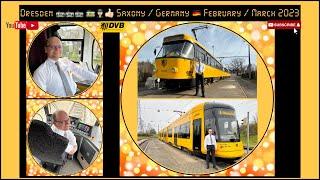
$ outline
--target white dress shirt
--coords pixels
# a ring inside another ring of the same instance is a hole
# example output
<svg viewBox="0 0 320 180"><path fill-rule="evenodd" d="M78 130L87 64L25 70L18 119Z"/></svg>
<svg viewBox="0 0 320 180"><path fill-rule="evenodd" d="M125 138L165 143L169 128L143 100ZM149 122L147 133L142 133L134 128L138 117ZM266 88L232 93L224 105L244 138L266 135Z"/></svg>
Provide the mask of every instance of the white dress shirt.
<svg viewBox="0 0 320 180"><path fill-rule="evenodd" d="M204 144L204 148L207 149L207 145L216 145L216 140L215 135L212 134L211 136L211 140L210 138L210 134L209 134L205 136Z"/></svg>
<svg viewBox="0 0 320 180"><path fill-rule="evenodd" d="M69 141L67 148L66 147L65 152L69 153L69 152L74 148L72 147L76 145L77 147L76 137L74 135L71 130L68 130L66 131L58 129L54 124L51 127L51 128L53 131L54 132L62 136L67 138Z"/></svg>
<svg viewBox="0 0 320 180"><path fill-rule="evenodd" d="M195 66L195 72L198 74L202 74L204 71L204 64L203 63L199 63L197 62Z"/></svg>
<svg viewBox="0 0 320 180"><path fill-rule="evenodd" d="M38 86L43 90L53 95L58 96L67 96L63 83L56 64L55 65L56 61L48 58L47 60L38 67L34 73L33 78L33 79ZM97 74L96 74L85 69L84 69L78 65L67 59L61 58L58 60L61 67L61 69L66 76L73 95L76 93L77 87L77 86L74 80L74 77L81 80L87 80L91 82L94 82L97 77Z"/></svg>

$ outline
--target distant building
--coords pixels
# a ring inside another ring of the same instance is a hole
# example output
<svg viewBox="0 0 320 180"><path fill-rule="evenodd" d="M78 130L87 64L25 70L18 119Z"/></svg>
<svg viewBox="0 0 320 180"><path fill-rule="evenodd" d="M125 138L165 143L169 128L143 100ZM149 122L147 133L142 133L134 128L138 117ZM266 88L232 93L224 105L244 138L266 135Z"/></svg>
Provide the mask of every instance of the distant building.
<svg viewBox="0 0 320 180"><path fill-rule="evenodd" d="M144 62L139 62L138 65L138 78L139 82L144 82L146 81L148 77L152 77L153 73L154 66L151 62L147 61L146 62L142 61Z"/></svg>

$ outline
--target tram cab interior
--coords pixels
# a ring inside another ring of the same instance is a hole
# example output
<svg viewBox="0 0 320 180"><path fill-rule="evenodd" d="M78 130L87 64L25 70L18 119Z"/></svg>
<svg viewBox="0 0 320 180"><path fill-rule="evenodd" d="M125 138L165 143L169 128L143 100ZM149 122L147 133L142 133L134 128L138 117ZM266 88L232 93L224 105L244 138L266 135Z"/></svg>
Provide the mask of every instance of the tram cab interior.
<svg viewBox="0 0 320 180"><path fill-rule="evenodd" d="M44 62L47 58L45 51L46 42L49 37L55 36L59 37L62 43L62 58L66 58L71 61L75 63L85 69L95 73L98 75L102 67L102 53L98 42L91 33L80 26L74 24L66 23L59 23L61 24L54 25L48 28L37 35L32 42L32 43L28 52L28 64L31 77L37 68ZM73 78L77 84L77 93L80 93L89 87L93 83L76 76L73 74Z"/></svg>
<svg viewBox="0 0 320 180"><path fill-rule="evenodd" d="M63 102L57 102L57 103L44 106L33 118L30 124L28 134L28 146L35 161L46 170L55 174L62 175L68 175L75 174L85 169L96 160L102 145L102 131L98 121L91 111L81 104L74 102L68 102L63 104ZM52 114L57 110L61 110L61 106L68 113L70 120L70 129L76 138L77 146L77 150L72 157L67 159L62 156L68 144L68 139L52 131L51 127L52 125Z"/></svg>

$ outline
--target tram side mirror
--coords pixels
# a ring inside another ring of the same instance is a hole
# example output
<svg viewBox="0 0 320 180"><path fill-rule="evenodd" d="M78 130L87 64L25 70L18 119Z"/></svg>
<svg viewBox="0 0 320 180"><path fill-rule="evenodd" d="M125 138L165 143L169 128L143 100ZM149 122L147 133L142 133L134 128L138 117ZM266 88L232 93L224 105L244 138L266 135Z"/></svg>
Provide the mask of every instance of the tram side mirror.
<svg viewBox="0 0 320 180"><path fill-rule="evenodd" d="M153 52L156 57L157 52L156 54L157 50L155 48Z"/></svg>

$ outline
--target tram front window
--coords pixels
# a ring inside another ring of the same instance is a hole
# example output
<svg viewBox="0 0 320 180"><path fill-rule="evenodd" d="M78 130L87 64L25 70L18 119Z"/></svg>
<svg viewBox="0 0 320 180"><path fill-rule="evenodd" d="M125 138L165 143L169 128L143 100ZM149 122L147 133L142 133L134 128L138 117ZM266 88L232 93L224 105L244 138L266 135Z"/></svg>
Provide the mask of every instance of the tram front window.
<svg viewBox="0 0 320 180"><path fill-rule="evenodd" d="M193 59L194 55L194 48L192 43L188 42L177 42L173 43L170 43L164 44L159 53L157 57L158 58L176 57L182 57L186 58Z"/></svg>
<svg viewBox="0 0 320 180"><path fill-rule="evenodd" d="M218 136L220 140L220 141L224 141L226 142L231 141L229 142L239 141L240 137L239 136L238 129L238 125L237 121L233 118L231 118L219 117L217 122L218 126L218 132L219 132Z"/></svg>

